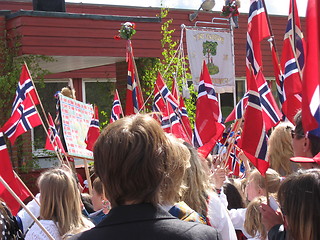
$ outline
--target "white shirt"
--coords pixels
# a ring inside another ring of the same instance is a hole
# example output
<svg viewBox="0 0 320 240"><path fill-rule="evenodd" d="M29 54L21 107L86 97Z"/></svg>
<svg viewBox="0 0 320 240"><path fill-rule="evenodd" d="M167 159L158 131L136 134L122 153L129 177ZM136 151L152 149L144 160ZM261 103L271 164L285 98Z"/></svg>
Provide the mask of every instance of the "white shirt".
<svg viewBox="0 0 320 240"><path fill-rule="evenodd" d="M49 239L43 230L39 227L37 223L34 223L34 224L27 233L25 239L26 240L49 240ZM40 220L40 222L43 226L51 235L55 240L62 240L62 238L59 233L58 228L55 222L51 220Z"/></svg>
<svg viewBox="0 0 320 240"><path fill-rule="evenodd" d="M219 198L216 193L212 193L209 195L208 206L208 211L207 216L211 226L215 227L221 235L223 240L237 240L237 238L236 233L228 213L227 209L221 202Z"/></svg>

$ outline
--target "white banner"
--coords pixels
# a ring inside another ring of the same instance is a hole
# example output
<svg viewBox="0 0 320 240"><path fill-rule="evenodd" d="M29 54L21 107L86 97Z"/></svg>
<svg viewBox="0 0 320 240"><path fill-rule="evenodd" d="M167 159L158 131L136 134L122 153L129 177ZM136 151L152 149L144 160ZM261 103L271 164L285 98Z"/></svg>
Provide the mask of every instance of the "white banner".
<svg viewBox="0 0 320 240"><path fill-rule="evenodd" d="M93 159L93 153L86 149L85 139L87 135L92 118L93 114L93 109L92 105L88 104L66 97L59 93L60 100L62 124L63 128L64 137L67 148L68 154L72 156L85 158L89 159Z"/></svg>
<svg viewBox="0 0 320 240"><path fill-rule="evenodd" d="M193 78L193 83L197 86L198 84L203 62L205 60L216 91L217 93L234 92L235 86L235 79L234 58L232 46L232 36L229 30L224 31L212 29L208 30L186 28L186 40L191 73Z"/></svg>

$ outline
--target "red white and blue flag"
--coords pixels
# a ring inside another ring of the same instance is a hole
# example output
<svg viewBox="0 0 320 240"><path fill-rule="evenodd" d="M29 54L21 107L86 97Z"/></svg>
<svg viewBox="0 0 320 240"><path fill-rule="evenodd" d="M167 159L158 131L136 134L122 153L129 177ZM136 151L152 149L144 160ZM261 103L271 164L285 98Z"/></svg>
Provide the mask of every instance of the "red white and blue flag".
<svg viewBox="0 0 320 240"><path fill-rule="evenodd" d="M86 137L85 142L87 145L86 149L93 151L93 147L100 134L99 116L98 106L94 105L94 111L93 115L88 132Z"/></svg>
<svg viewBox="0 0 320 240"><path fill-rule="evenodd" d="M45 148L45 149L50 150L61 152L62 154L66 154L65 150L61 141L60 137L57 132L54 122L50 113L48 115L49 126L48 133L49 137L47 137Z"/></svg>
<svg viewBox="0 0 320 240"><path fill-rule="evenodd" d="M265 123L266 131L275 126L279 123L281 118L282 118L282 114L278 107L278 106L267 83L261 71L262 70L259 70L257 75L256 76L256 82L260 96L260 101L262 109L263 117Z"/></svg>
<svg viewBox="0 0 320 240"><path fill-rule="evenodd" d="M28 96L31 97L34 104L35 105L39 104L40 102L33 84L28 68L26 64L25 63L22 67L22 71L20 77L20 78L16 92L15 98L13 102L12 111L12 115L13 115L15 111L19 106Z"/></svg>
<svg viewBox="0 0 320 240"><path fill-rule="evenodd" d="M229 115L226 119L225 122L233 121L233 120L242 118L244 112L247 105L248 99L248 91L240 100L237 104L236 106Z"/></svg>
<svg viewBox="0 0 320 240"><path fill-rule="evenodd" d="M27 96L24 100L15 110L12 115L2 128L3 133L8 137L12 145L14 145L14 143L17 137L31 129L37 126L42 124L42 121L39 114L36 109L36 106L32 104L31 98Z"/></svg>
<svg viewBox="0 0 320 240"><path fill-rule="evenodd" d="M233 174L234 175L238 177L243 178L243 176L245 173L245 169L243 161L240 160L238 156L240 151L235 145L230 153L227 161L227 165L230 171L231 170Z"/></svg>
<svg viewBox="0 0 320 240"><path fill-rule="evenodd" d="M266 158L267 154L267 139L266 130L264 122L262 108L260 98L260 94L258 91L255 78L252 74L248 82L249 91L248 102L246 110L244 116L244 122L242 134L238 144L239 147L243 150L245 154L259 171L263 176L269 166L269 164Z"/></svg>
<svg viewBox="0 0 320 240"><path fill-rule="evenodd" d="M262 57L260 45L261 40L266 37L270 36L266 15L262 0L250 0L250 7L248 19L247 41L246 52L247 77L248 79L250 76L250 64L253 69L255 75L257 74L262 65Z"/></svg>
<svg viewBox="0 0 320 240"><path fill-rule="evenodd" d="M24 200L30 195L28 191L22 184L15 176L13 171L12 166L7 148L4 138L3 134L4 133L0 132L0 156L1 162L0 175L17 195L22 201ZM0 198L4 200L11 210L13 215L17 214L20 208L20 204L16 201L9 191L0 183Z"/></svg>
<svg viewBox="0 0 320 240"><path fill-rule="evenodd" d="M304 67L305 57L304 58L305 45L303 35L301 31L300 20L299 18L295 0L293 0L293 5L291 0L287 25L284 39L281 62L282 71L284 75L283 80L283 96L282 111L293 124L295 115L301 108L302 97L301 99L302 87L301 74Z"/></svg>
<svg viewBox="0 0 320 240"><path fill-rule="evenodd" d="M203 68L201 73L200 78L198 89L198 94L196 106L196 114L194 130L193 139L193 143L196 148L198 148L208 143L214 147L216 141L221 137L224 130L224 126L221 122L221 113L218 100L205 62L204 60L203 64Z"/></svg>
<svg viewBox="0 0 320 240"><path fill-rule="evenodd" d="M121 118L122 115L123 117L123 112L122 107L120 101L119 95L117 90L115 90L114 98L113 103L112 109L111 112L110 123L112 123Z"/></svg>
<svg viewBox="0 0 320 240"><path fill-rule="evenodd" d="M182 118L182 114L179 108L179 104L176 98L172 94L165 83L160 73L159 73L155 84L154 97L153 107L153 111L162 113L158 117L162 127L166 132L171 133L177 137L183 139L188 142L190 142L190 137L187 133L184 127Z"/></svg>
<svg viewBox="0 0 320 240"><path fill-rule="evenodd" d="M302 119L303 127L306 132L309 131L314 135L320 137L320 69L320 4L318 0L309 0L308 2L306 18L306 43L307 49L306 60L303 79L302 102Z"/></svg>
<svg viewBox="0 0 320 240"><path fill-rule="evenodd" d="M127 84L126 101L126 105L125 114L126 116L139 113L143 107L144 102L142 97L142 93L138 83L137 81L135 69L134 64L134 60L132 52L128 52L128 71Z"/></svg>

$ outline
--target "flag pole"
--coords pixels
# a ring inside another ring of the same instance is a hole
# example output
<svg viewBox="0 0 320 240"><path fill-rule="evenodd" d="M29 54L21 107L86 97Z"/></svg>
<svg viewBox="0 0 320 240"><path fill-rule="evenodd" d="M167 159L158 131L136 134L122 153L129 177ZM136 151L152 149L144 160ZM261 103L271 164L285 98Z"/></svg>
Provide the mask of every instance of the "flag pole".
<svg viewBox="0 0 320 240"><path fill-rule="evenodd" d="M32 213L28 208L16 194L6 182L2 177L1 175L0 177L0 181L3 185L10 193L15 199L25 210L35 222L47 236L50 240L54 240L54 239L50 233L47 230L40 222Z"/></svg>
<svg viewBox="0 0 320 240"><path fill-rule="evenodd" d="M280 62L279 59L278 53L275 41L275 39L271 25L271 23L268 13L265 2L265 0L262 0L262 1L264 8L266 16L268 26L270 34L271 35L268 41L272 44L277 58L278 63Z"/></svg>
<svg viewBox="0 0 320 240"><path fill-rule="evenodd" d="M236 121L236 123L234 129L234 133L232 137L231 136L231 141L228 146L227 150L227 154L225 156L223 160L220 164L223 163L223 168L225 168L227 164L227 160L235 143L236 137L236 135L239 130L244 117L244 112L242 116L242 117ZM228 140L227 138L226 141ZM231 131L230 132L231 134Z"/></svg>
<svg viewBox="0 0 320 240"><path fill-rule="evenodd" d="M277 53L277 49L274 37L273 31L271 26L271 22L268 14L265 2L265 0L262 0L263 5L265 12L267 20L267 22L269 30L271 36L269 36L273 39L271 41L274 47L276 53ZM278 58L278 55L277 56Z"/></svg>
<svg viewBox="0 0 320 240"><path fill-rule="evenodd" d="M142 95L142 90L140 82L138 73L136 64L133 54L133 50L132 46L131 41L132 40L128 39L128 50L130 54L129 55L129 56L131 59L133 63L135 72L136 80L138 86L140 91L137 91L139 94L142 100L142 102L144 102L143 93ZM143 109L138 109L138 112L141 112L139 111Z"/></svg>
<svg viewBox="0 0 320 240"><path fill-rule="evenodd" d="M297 66L301 80L302 82L302 73L300 65L298 61L298 58L296 52L296 46L295 35L296 37L295 18L295 0L291 0L291 5L292 21L291 20L292 33L293 33L291 37L289 33L289 38L291 45L294 56Z"/></svg>
<svg viewBox="0 0 320 240"><path fill-rule="evenodd" d="M90 175L88 166L87 159L83 158L84 165L85 169L86 179L87 177L89 192L91 196L92 194L92 184Z"/></svg>
<svg viewBox="0 0 320 240"><path fill-rule="evenodd" d="M27 70L30 77L30 79L35 90L36 95L39 100L39 103L41 107L42 111L48 126L50 125L43 106L38 93L35 85L29 70L27 65L25 61L24 63L25 65ZM28 91L28 94L33 104L34 105L37 112L39 114L42 125L46 134L50 140L51 141L50 137L42 119L36 106L32 98L32 97ZM55 149L55 152L58 158L62 165L63 162L61 161L63 161Z"/></svg>
<svg viewBox="0 0 320 240"><path fill-rule="evenodd" d="M16 172L13 170L13 172L15 176L20 182L28 192L38 205L40 206L40 204L37 199L36 199L34 195L30 190L25 184Z"/></svg>

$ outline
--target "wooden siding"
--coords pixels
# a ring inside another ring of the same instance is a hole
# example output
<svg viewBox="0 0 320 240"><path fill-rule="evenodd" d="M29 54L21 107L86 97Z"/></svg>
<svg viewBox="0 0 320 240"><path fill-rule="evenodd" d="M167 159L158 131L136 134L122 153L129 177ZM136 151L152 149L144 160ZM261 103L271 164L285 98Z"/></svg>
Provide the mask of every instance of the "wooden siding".
<svg viewBox="0 0 320 240"><path fill-rule="evenodd" d="M114 57L125 56L125 41L121 40L117 41L113 39L120 27L121 21L108 21L88 19L60 18L26 16L22 16L8 20L6 26L10 37L19 35L22 36L21 43L22 43L21 54L39 54L63 56L110 56ZM137 33L132 40L134 51L136 57L161 57L160 30L161 23L147 22L137 23ZM159 14L160 9L155 8L132 7L108 5L67 3L66 8L68 13L77 13L126 16L139 16L154 17ZM239 15L239 29L234 30L236 77L245 77L245 71L246 38L247 24L247 14L244 13ZM181 24L192 26L195 23L189 21L189 14L194 11L179 9L170 9L169 14L162 22L172 18L175 19L169 28L176 30L173 34L173 40L179 40L180 36ZM276 41L279 57L281 54L282 42L287 20L287 16L277 16L271 15L270 19ZM263 69L266 77L273 77L273 68L269 44L265 38L261 43L263 58ZM2 8L14 11L21 9L32 10L31 2L12 2L0 0L0 4ZM201 12L195 21L205 21L210 22L213 17L220 17L219 12L209 13L205 12ZM305 18L301 18L302 28L304 30L305 22Z"/></svg>

